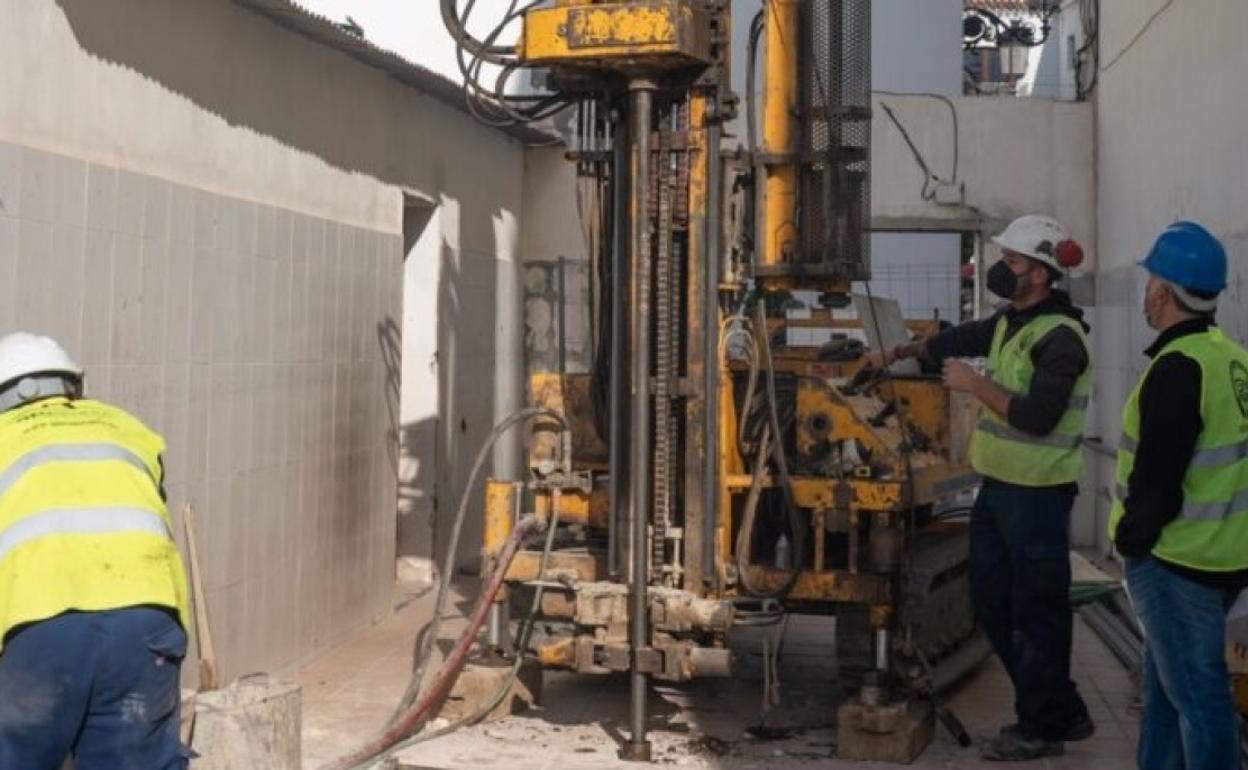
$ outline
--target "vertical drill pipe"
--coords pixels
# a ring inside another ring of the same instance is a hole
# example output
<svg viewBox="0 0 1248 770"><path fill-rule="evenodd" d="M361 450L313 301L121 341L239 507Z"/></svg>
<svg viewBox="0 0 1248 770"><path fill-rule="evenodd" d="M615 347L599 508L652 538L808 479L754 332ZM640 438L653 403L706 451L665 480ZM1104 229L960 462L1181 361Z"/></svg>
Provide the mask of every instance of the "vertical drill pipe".
<svg viewBox="0 0 1248 770"><path fill-rule="evenodd" d="M717 523L719 477L717 471L718 464L719 338L719 299L721 222L722 202L721 197L722 163L720 155L721 125L716 115L708 125L706 157L707 165L705 261L706 265L705 289L704 354L704 452L702 529L702 575L705 582L713 582L715 578L715 530Z"/></svg>
<svg viewBox="0 0 1248 770"><path fill-rule="evenodd" d="M627 121L619 120L615 126L612 183L613 200L612 221L613 233L610 257L611 305L609 400L609 451L608 572L613 579L621 574L620 553L621 534L619 530L621 518L620 514L627 502L628 477L625 421L627 385L625 310L627 279L625 272L629 247L628 204L630 192L628 184L629 136Z"/></svg>
<svg viewBox="0 0 1248 770"><path fill-rule="evenodd" d="M767 5L766 28L766 54L763 150L766 157L766 171L762 244L759 263L764 266L779 266L798 245L797 213L799 132L797 126L797 112L799 101L798 61L799 57L799 0L768 0Z"/></svg>
<svg viewBox="0 0 1248 770"><path fill-rule="evenodd" d="M875 630L875 666L876 670L886 674L891 671L892 648L892 638L890 629L886 627Z"/></svg>
<svg viewBox="0 0 1248 770"><path fill-rule="evenodd" d="M561 255L557 261L557 294L558 300L557 313L558 335L558 371L560 375L568 374L566 357L567 351L566 314L566 259Z"/></svg>
<svg viewBox="0 0 1248 770"><path fill-rule="evenodd" d="M630 234L633 302L631 471L632 561L630 608L631 638L631 738L620 753L623 759L649 762L650 746L646 739L648 675L641 668L641 653L648 647L647 566L649 551L647 545L650 496L650 291L651 247L649 205L651 186L651 140L654 86L652 82L639 79L630 84L631 150Z"/></svg>
<svg viewBox="0 0 1248 770"><path fill-rule="evenodd" d="M484 499L485 517L482 575L483 579L490 575L505 544L512 532L515 519L515 511L519 502L519 491L513 483L505 481L487 480ZM490 609L487 627L487 646L492 651L500 649L503 641L504 613L507 600L507 591L505 585L498 593Z"/></svg>

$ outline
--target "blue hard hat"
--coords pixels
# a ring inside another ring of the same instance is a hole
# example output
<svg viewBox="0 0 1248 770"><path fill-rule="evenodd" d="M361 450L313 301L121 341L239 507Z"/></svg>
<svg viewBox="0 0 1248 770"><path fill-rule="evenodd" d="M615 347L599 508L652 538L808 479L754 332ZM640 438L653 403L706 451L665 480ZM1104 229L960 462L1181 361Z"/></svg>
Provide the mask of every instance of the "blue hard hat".
<svg viewBox="0 0 1248 770"><path fill-rule="evenodd" d="M1171 225L1158 237L1148 255L1139 264L1151 273L1183 288L1204 292L1216 293L1224 290L1227 285L1227 257L1221 242L1201 225L1188 221L1179 221Z"/></svg>

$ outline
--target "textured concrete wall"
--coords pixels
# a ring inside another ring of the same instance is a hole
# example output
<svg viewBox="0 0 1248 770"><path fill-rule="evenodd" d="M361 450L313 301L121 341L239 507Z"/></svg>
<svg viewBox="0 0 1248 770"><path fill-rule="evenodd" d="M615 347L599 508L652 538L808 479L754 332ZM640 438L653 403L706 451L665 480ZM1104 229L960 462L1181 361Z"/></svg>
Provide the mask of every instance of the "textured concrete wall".
<svg viewBox="0 0 1248 770"><path fill-rule="evenodd" d="M403 518L406 551L430 555L445 535L474 453L490 426L522 402L521 284L516 266L525 154L518 143L388 76L224 0L0 0L0 292L0 332L23 326L57 334L87 366L91 391L127 406L169 436L171 490L199 507L214 622L226 676L279 667L319 650L390 608L396 538L396 495L412 492L407 475L396 491L398 461L430 490L426 504ZM409 339L433 376L401 380ZM518 441L507 441L495 452L496 472L511 474L519 455ZM462 552L469 561L479 546L479 514L469 516ZM429 201L423 225L405 222L405 196Z"/></svg>
<svg viewBox="0 0 1248 770"><path fill-rule="evenodd" d="M1207 0L1176 3L1134 39L1162 4L1161 0L1105 0L1102 4L1101 61L1109 69L1100 73L1096 94L1099 248L1097 284L1098 342L1097 392L1098 416L1095 430L1113 446L1118 442L1121 407L1147 361L1141 352L1156 336L1144 321L1141 308L1144 275L1135 265L1164 227L1177 219L1195 219L1223 238L1230 260L1230 291L1219 305L1218 322L1237 340L1248 343L1248 208L1248 146L1243 129L1246 89L1242 74L1248 66L1248 51L1242 43L1248 31L1248 4ZM1105 549L1104 522L1108 514L1108 490L1112 481L1112 460L1100 463L1097 534Z"/></svg>
<svg viewBox="0 0 1248 770"><path fill-rule="evenodd" d="M25 329L57 337L87 370L87 395L130 409L166 437L166 487L181 537L180 510L187 500L196 507L208 600L226 675L277 665L295 653L312 651L364 616L385 611L392 571L394 469L392 356L401 297L396 290L401 252L398 237L9 143L0 143L0 263L6 295L0 301L0 330Z"/></svg>

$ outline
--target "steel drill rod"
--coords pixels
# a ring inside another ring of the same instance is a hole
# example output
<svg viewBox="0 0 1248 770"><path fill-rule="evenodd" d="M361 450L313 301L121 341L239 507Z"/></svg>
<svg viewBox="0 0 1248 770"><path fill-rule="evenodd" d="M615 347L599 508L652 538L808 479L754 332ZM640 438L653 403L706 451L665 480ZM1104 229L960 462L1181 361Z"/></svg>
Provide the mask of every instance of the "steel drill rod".
<svg viewBox="0 0 1248 770"><path fill-rule="evenodd" d="M628 278L626 272L631 234L627 226L629 194L628 183L629 157L628 126L626 121L618 120L614 134L612 243L609 259L611 267L611 316L609 389L609 452L608 573L614 579L621 574L620 546L622 539L620 529L621 515L628 498L628 450L626 440L626 401L628 394L626 351L627 331L625 327Z"/></svg>
<svg viewBox="0 0 1248 770"><path fill-rule="evenodd" d="M707 202L705 250L706 269L704 336L704 390L705 394L703 491L702 574L704 582L714 581L715 577L715 534L718 522L718 500L719 358L719 305L721 206L720 191L722 171L720 149L722 129L717 114L707 129Z"/></svg>
<svg viewBox="0 0 1248 770"><path fill-rule="evenodd" d="M647 594L648 578L648 526L650 498L650 331L651 311L649 278L651 265L649 199L651 184L651 140L654 83L637 79L630 86L631 138L631 183L629 220L633 298L631 439L631 496L630 505L633 527L631 548L632 564L630 607L631 641L631 738L620 751L621 758L633 761L650 761L650 745L646 738L648 677L641 664L642 651L649 647Z"/></svg>

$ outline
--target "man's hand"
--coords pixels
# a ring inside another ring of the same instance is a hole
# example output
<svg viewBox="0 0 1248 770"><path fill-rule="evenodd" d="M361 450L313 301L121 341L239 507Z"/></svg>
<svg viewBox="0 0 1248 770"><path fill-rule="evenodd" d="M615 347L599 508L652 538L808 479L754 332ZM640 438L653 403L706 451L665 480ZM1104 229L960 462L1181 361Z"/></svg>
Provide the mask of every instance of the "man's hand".
<svg viewBox="0 0 1248 770"><path fill-rule="evenodd" d="M864 368L874 370L881 370L893 363L895 359L891 350L881 350L879 351L871 351L865 355Z"/></svg>
<svg viewBox="0 0 1248 770"><path fill-rule="evenodd" d="M976 372L973 368L964 362L950 359L943 364L942 380L945 387L952 391L958 392L975 393L983 377Z"/></svg>

